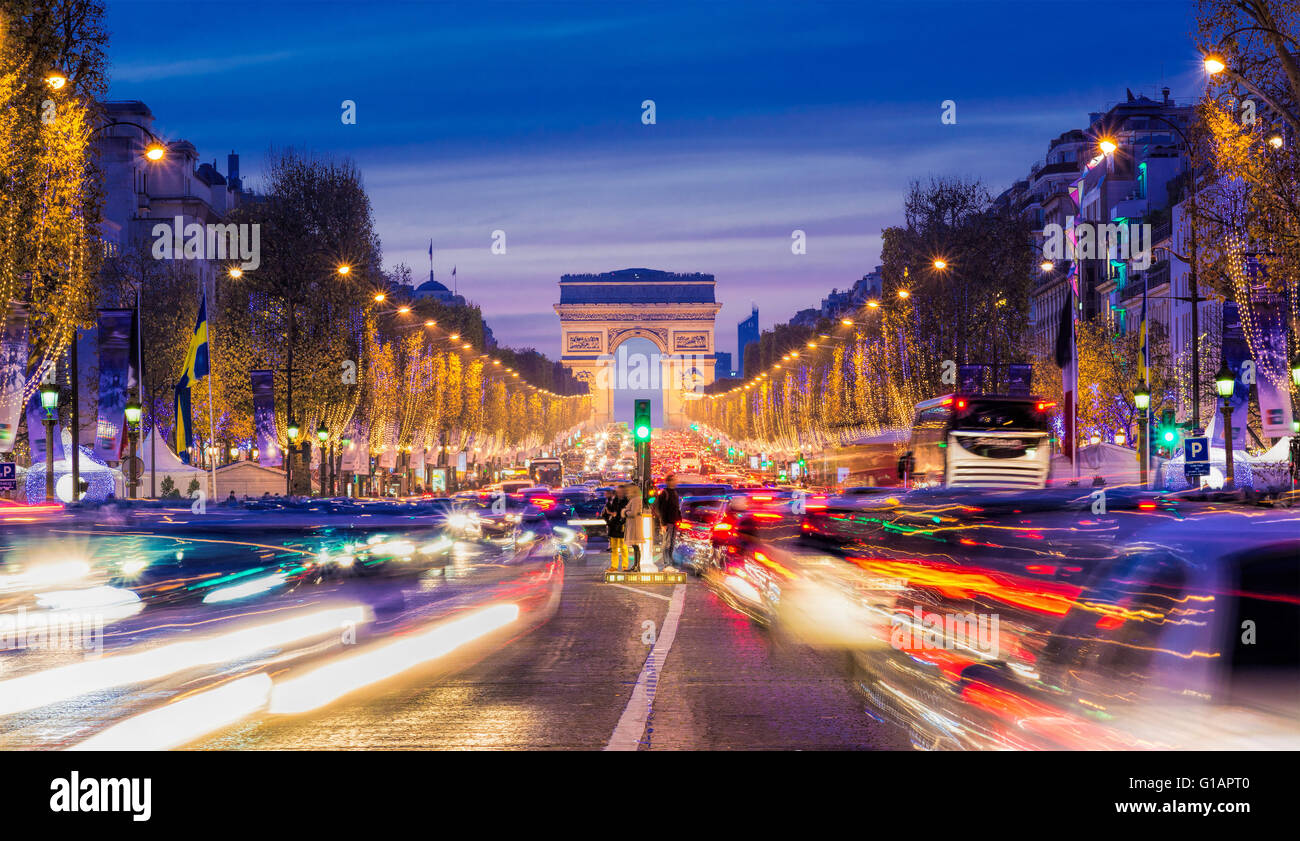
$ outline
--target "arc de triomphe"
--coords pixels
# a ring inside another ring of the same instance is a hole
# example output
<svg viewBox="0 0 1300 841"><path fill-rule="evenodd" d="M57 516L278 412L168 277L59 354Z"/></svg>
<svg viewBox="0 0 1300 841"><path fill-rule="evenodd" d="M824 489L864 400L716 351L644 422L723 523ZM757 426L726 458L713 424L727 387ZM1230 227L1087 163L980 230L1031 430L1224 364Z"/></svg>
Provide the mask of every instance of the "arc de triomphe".
<svg viewBox="0 0 1300 841"><path fill-rule="evenodd" d="M714 295L716 281L712 275L699 273L681 274L641 268L633 268L604 273L565 275L560 280L560 302L554 306L561 323L561 363L592 389L595 422L601 424L614 420L614 396L617 388L648 388L661 390L664 425L673 429L686 426L685 403L702 395L702 388L715 380L714 334L715 318L721 307ZM655 346L657 359L626 363L626 355L618 355L619 346L631 338L645 338Z"/></svg>

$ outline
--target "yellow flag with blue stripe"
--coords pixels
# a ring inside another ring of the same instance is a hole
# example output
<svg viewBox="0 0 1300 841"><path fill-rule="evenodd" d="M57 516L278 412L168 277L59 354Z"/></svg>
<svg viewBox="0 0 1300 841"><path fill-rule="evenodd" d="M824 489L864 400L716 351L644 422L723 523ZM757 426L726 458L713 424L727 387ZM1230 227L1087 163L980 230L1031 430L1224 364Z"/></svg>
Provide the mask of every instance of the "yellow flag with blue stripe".
<svg viewBox="0 0 1300 841"><path fill-rule="evenodd" d="M207 337L208 332L206 310L206 295L201 302L196 322L195 329L188 347L182 377L182 381L191 386L210 373L209 352Z"/></svg>
<svg viewBox="0 0 1300 841"><path fill-rule="evenodd" d="M187 350L181 377L174 390L174 417L173 446L183 463L189 464L189 452L193 445L193 436L190 391L192 386L210 373L209 351L207 337L206 295L201 301L194 331Z"/></svg>
<svg viewBox="0 0 1300 841"><path fill-rule="evenodd" d="M1145 315L1140 325L1139 338L1139 351L1137 363L1137 372L1139 381L1146 383L1147 374L1148 339L1147 334L1147 323Z"/></svg>

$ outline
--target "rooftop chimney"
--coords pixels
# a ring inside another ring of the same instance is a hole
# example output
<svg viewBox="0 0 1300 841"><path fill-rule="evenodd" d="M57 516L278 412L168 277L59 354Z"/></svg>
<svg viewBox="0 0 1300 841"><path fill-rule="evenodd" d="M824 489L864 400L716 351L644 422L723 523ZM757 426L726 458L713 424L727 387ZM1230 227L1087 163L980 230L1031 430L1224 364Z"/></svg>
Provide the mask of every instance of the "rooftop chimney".
<svg viewBox="0 0 1300 841"><path fill-rule="evenodd" d="M1166 106L1172 104L1170 97L1170 88L1166 87L1162 88L1163 102Z"/></svg>
<svg viewBox="0 0 1300 841"><path fill-rule="evenodd" d="M239 176L239 156L233 150L228 156L228 180L236 187L240 187Z"/></svg>

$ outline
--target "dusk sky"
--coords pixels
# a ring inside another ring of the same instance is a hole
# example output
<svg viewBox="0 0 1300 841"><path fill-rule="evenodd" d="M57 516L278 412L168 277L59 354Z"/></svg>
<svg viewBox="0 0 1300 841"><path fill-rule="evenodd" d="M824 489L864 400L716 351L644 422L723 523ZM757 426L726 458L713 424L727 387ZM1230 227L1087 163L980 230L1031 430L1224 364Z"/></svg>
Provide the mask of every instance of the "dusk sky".
<svg viewBox="0 0 1300 841"><path fill-rule="evenodd" d="M715 274L718 284L717 348L735 351L736 324L756 301L764 329L850 285L878 263L881 228L900 223L908 182L946 174L982 178L995 194L1026 174L1054 137L1133 92L1153 96L1165 84L1180 103L1200 94L1202 70L1193 46L1189 2L1054 2L660 3L194 3L109 0L111 98L144 100L167 139L188 139L225 173L227 152L238 151L245 182L255 188L268 149L286 146L353 159L364 173L387 268L404 261L420 282L428 277L428 240L434 240L436 276L449 285L455 264L461 293L480 305L499 342L559 355L558 281L561 274L638 267ZM941 102L957 101L957 125L941 125ZM791 254L791 231L807 232L807 254ZM357 102L357 124L341 124L341 102ZM492 231L506 232L507 254L491 254ZM643 126L641 103L655 100L657 124Z"/></svg>

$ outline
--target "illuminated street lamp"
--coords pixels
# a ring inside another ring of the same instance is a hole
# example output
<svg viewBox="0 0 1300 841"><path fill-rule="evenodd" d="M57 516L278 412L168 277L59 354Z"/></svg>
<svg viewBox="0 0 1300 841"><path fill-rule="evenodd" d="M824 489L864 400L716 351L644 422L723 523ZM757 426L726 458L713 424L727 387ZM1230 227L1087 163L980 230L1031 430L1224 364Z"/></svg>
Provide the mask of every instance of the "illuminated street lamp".
<svg viewBox="0 0 1300 841"><path fill-rule="evenodd" d="M1217 392L1219 396L1225 399L1231 397L1235 389L1236 375L1225 363L1215 375L1215 383Z"/></svg>
<svg viewBox="0 0 1300 841"><path fill-rule="evenodd" d="M1040 264L1040 268L1044 273L1053 271L1055 267L1053 262L1049 260L1045 260Z"/></svg>
<svg viewBox="0 0 1300 841"><path fill-rule="evenodd" d="M1134 404L1141 413L1141 417L1138 423L1138 438L1137 443L1141 465L1141 480L1144 488L1148 482L1150 422L1150 392L1144 385L1140 385L1134 392Z"/></svg>
<svg viewBox="0 0 1300 841"><path fill-rule="evenodd" d="M154 142L145 147L144 157L150 161L157 162L163 160L166 155L166 148L160 143Z"/></svg>
<svg viewBox="0 0 1300 841"><path fill-rule="evenodd" d="M381 303L385 300L386 296L383 292L375 294L374 300Z"/></svg>
<svg viewBox="0 0 1300 841"><path fill-rule="evenodd" d="M57 386L52 383L46 383L41 386L40 392L41 406L46 412L48 417L53 417L53 414L57 408L59 392Z"/></svg>
<svg viewBox="0 0 1300 841"><path fill-rule="evenodd" d="M291 443L297 440L300 430L298 423L294 420L290 420L287 426L287 434Z"/></svg>
<svg viewBox="0 0 1300 841"><path fill-rule="evenodd" d="M1284 137L1278 132L1273 132L1267 139L1268 144L1275 149L1281 149L1284 144Z"/></svg>
<svg viewBox="0 0 1300 841"><path fill-rule="evenodd" d="M1204 66L1207 72L1211 75L1216 75L1226 70L1226 64L1216 55L1211 54L1204 57Z"/></svg>
<svg viewBox="0 0 1300 841"><path fill-rule="evenodd" d="M135 471L135 465L137 449L137 437L140 427L142 408L138 400L132 399L126 404L124 413L127 424L127 431L129 442L129 459L127 463L128 493L128 499L136 499L138 480Z"/></svg>
<svg viewBox="0 0 1300 841"><path fill-rule="evenodd" d="M947 264L945 260L941 259L935 259L933 262L933 267L937 270L944 270L947 268Z"/></svg>
<svg viewBox="0 0 1300 841"><path fill-rule="evenodd" d="M1098 147L1103 155L1111 155L1117 150L1118 146L1112 139L1103 136L1098 143Z"/></svg>
<svg viewBox="0 0 1300 841"><path fill-rule="evenodd" d="M342 264L337 267L337 274L345 276L350 273L351 267L346 264Z"/></svg>
<svg viewBox="0 0 1300 841"><path fill-rule="evenodd" d="M229 276L233 279L239 279L242 275L242 269L235 267L231 267L228 272Z"/></svg>
<svg viewBox="0 0 1300 841"><path fill-rule="evenodd" d="M318 428L317 433L318 440L323 443L329 438L329 429L323 424Z"/></svg>
<svg viewBox="0 0 1300 841"><path fill-rule="evenodd" d="M60 90L68 83L68 78L66 74L57 68L52 68L47 74L43 81L53 90Z"/></svg>
<svg viewBox="0 0 1300 841"><path fill-rule="evenodd" d="M1227 366L1226 361L1215 376L1215 384L1218 395L1223 399L1222 411L1224 419L1224 426L1223 437L1225 449L1225 469L1226 473L1225 488L1231 488L1234 484L1232 413L1231 398L1234 392L1236 383L1236 374Z"/></svg>
<svg viewBox="0 0 1300 841"><path fill-rule="evenodd" d="M46 431L46 500L51 501L55 500L54 446L54 431L55 419L59 396L58 387L53 383L46 383L41 386L40 394L41 404L46 413L45 421Z"/></svg>
<svg viewBox="0 0 1300 841"><path fill-rule="evenodd" d="M901 299L906 299L910 297L910 291L905 288L900 288L897 293L898 297Z"/></svg>

